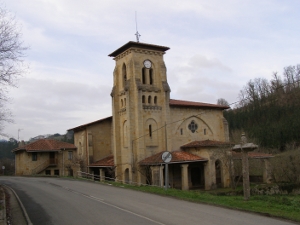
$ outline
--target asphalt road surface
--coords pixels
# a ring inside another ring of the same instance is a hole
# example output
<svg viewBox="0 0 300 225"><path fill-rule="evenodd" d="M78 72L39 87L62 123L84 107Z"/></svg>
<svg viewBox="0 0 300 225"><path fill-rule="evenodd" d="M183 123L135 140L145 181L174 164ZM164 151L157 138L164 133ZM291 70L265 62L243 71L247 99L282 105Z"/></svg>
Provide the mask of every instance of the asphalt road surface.
<svg viewBox="0 0 300 225"><path fill-rule="evenodd" d="M97 224L106 225L106 224L113 225L117 224L128 225L155 225L159 224L178 225L252 225L282 225L295 224L286 221L238 211L202 204L194 203L156 195L120 188L93 182L59 178L42 178L20 177L0 177L0 183L9 186L15 190L24 205L31 220L34 225L93 225Z"/></svg>

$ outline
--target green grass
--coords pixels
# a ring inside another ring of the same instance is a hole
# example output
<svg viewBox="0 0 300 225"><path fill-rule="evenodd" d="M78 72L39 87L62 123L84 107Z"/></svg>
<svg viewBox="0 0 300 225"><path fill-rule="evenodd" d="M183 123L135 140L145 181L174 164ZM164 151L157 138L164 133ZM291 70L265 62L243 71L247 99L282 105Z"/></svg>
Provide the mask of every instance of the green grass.
<svg viewBox="0 0 300 225"><path fill-rule="evenodd" d="M226 195L226 192L231 192L231 189L222 189L211 191L185 191L174 189L170 189L166 190L163 188L147 186L135 186L124 184L110 182L111 185L156 194L173 197L184 200L215 205L221 206L229 208L247 211L254 212L270 216L282 218L300 222L300 195L275 195L271 196L263 195L259 195L251 196L249 201L244 201L243 196L241 195L231 195L233 196ZM238 191L241 192L241 189Z"/></svg>

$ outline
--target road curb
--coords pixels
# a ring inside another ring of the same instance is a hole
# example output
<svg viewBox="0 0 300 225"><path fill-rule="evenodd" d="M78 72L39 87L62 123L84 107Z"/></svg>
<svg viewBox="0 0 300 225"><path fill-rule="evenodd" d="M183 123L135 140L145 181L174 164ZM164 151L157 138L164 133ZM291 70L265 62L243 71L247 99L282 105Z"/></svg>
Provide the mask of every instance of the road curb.
<svg viewBox="0 0 300 225"><path fill-rule="evenodd" d="M2 185L3 187L8 189L13 193L19 204L21 208L23 214L25 218L28 225L33 225L29 217L25 208L16 192L10 187L5 185Z"/></svg>

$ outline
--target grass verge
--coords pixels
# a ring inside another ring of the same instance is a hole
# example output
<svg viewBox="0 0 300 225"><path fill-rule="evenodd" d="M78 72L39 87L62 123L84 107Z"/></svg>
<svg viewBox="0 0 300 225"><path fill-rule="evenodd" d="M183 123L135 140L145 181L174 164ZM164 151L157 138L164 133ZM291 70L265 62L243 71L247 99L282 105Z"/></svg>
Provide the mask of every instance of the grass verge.
<svg viewBox="0 0 300 225"><path fill-rule="evenodd" d="M166 190L162 188L149 186L135 186L124 184L117 183L113 182L109 182L111 185L156 194L173 197L184 200L215 205L221 206L229 208L258 213L269 216L287 219L298 222L300 222L300 195L275 195L271 196L265 195L259 195L251 196L249 201L244 201L243 196L239 195L229 196L223 193L233 191L229 189L224 189L211 192L207 191L185 191L174 189L170 189Z"/></svg>

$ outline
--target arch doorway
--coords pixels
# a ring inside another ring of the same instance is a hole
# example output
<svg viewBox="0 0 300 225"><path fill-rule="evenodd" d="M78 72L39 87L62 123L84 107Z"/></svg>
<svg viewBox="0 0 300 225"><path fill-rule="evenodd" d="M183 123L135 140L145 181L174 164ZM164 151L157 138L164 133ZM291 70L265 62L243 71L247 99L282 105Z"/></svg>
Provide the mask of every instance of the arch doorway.
<svg viewBox="0 0 300 225"><path fill-rule="evenodd" d="M124 180L125 178L125 183L128 184L129 184L129 169L127 169L129 168L125 169Z"/></svg>

